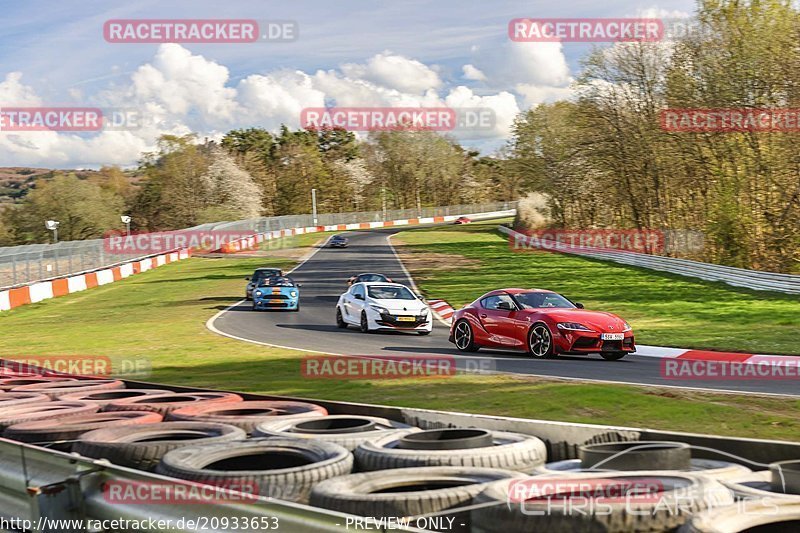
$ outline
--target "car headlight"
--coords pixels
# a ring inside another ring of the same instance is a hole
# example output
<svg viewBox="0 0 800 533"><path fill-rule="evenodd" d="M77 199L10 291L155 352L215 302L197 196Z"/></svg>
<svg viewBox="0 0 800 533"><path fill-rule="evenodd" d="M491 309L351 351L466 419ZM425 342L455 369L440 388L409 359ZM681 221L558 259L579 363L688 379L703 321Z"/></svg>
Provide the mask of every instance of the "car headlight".
<svg viewBox="0 0 800 533"><path fill-rule="evenodd" d="M261 297L263 293L261 292L263 291L258 290L254 293L257 297Z"/></svg>
<svg viewBox="0 0 800 533"><path fill-rule="evenodd" d="M428 313L429 309L427 307L423 307L419 312L419 316L424 317L426 317Z"/></svg>
<svg viewBox="0 0 800 533"><path fill-rule="evenodd" d="M632 328L629 323L625 322L623 322L623 332L627 332L632 330Z"/></svg>
<svg viewBox="0 0 800 533"><path fill-rule="evenodd" d="M374 305L370 305L371 308L375 311L382 315L385 314L389 314L389 311L385 308L378 306Z"/></svg>
<svg viewBox="0 0 800 533"><path fill-rule="evenodd" d="M593 331L593 330L582 324L574 322L563 322L557 324L557 328L561 330L586 331Z"/></svg>
<svg viewBox="0 0 800 533"><path fill-rule="evenodd" d="M297 292L293 290L294 291L290 291L290 297L295 298L297 297Z"/></svg>

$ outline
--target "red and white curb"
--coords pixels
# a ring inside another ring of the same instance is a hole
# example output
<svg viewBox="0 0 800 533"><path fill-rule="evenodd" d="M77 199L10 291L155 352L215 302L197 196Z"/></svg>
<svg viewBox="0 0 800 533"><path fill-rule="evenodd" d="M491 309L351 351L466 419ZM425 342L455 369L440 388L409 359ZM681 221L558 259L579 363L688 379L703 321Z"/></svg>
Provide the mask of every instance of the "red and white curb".
<svg viewBox="0 0 800 533"><path fill-rule="evenodd" d="M34 283L24 286L0 291L0 311L7 311L17 307L77 292L118 281L132 275L147 271L169 263L190 257L192 251L184 249L126 263L112 267Z"/></svg>
<svg viewBox="0 0 800 533"><path fill-rule="evenodd" d="M433 313L437 315L439 319L449 324L452 320L452 317L455 311L446 301L434 299L427 300Z"/></svg>

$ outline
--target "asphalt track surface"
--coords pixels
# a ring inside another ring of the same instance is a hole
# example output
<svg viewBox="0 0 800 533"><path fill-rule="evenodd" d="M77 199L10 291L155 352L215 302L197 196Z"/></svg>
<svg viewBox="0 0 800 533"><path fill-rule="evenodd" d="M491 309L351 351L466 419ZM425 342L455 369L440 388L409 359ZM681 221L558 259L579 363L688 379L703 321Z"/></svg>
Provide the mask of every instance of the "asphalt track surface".
<svg viewBox="0 0 800 533"><path fill-rule="evenodd" d="M250 302L241 301L209 320L208 327L218 333L244 341L299 349L311 354L316 352L361 356L434 355L457 356L457 366L466 369L476 369L569 379L769 394L800 396L797 380L683 380L667 379L662 376L662 359L632 355L618 361L604 361L599 355L581 356L562 356L547 360L535 360L520 352L482 349L476 354L461 354L448 340L449 328L441 322L435 321L432 333L426 337L406 332L376 332L365 334L352 327L345 330L336 328L335 307L339 295L347 289L346 280L352 275L363 272L381 272L398 282L411 285L411 281L388 240L391 235L408 227L345 232L351 243L346 249L321 248L291 273L292 277L302 285L300 298L301 308L299 312L273 311L252 311ZM246 282L242 280L242 295ZM486 292L497 287L485 287Z"/></svg>

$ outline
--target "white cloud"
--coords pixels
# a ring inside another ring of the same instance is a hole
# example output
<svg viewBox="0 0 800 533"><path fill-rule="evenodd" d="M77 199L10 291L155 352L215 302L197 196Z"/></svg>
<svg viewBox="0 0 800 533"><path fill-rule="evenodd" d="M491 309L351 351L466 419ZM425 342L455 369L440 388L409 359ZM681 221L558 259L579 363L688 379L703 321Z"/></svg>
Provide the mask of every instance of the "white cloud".
<svg viewBox="0 0 800 533"><path fill-rule="evenodd" d="M559 43L509 43L499 49L486 51L474 46L470 63L462 66L463 78L474 83L474 87L451 85L440 77L438 67L389 52L378 53L361 63L348 63L336 68L309 73L298 70L282 70L251 74L234 83L226 66L175 44L161 45L151 60L139 66L122 82L110 82L106 89L87 97L77 90L72 93L79 105L134 108L146 119L143 127L128 131L105 131L93 134L43 132L39 133L0 133L0 159L18 165L82 167L110 164L134 165L143 151L152 151L159 136L166 133L179 135L195 131L202 137L217 139L230 128L260 126L274 130L283 123L291 127L299 127L302 108L332 105L343 107L368 107L373 106L416 107L491 108L496 118L495 126L484 131L451 132L457 138L502 141L509 133L521 101L528 106L550 99L569 96L570 75ZM20 72L11 72L0 84L0 102L13 102L25 105L42 105L34 89L22 83Z"/></svg>
<svg viewBox="0 0 800 533"><path fill-rule="evenodd" d="M430 89L438 89L442 84L440 77L433 69L418 61L410 59L387 51L376 55L369 59L366 64L345 64L340 67L346 77L353 79L362 79L390 89L416 94L421 94Z"/></svg>
<svg viewBox="0 0 800 533"><path fill-rule="evenodd" d="M486 75L482 71L471 64L467 64L462 67L463 77L464 79L478 81L486 81L487 79Z"/></svg>

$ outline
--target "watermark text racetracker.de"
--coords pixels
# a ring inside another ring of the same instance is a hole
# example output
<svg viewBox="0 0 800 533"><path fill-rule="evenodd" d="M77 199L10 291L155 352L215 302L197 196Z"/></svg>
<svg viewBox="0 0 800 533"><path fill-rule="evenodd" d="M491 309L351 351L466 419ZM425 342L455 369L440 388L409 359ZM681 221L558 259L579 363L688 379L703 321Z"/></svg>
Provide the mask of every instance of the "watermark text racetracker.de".
<svg viewBox="0 0 800 533"><path fill-rule="evenodd" d="M349 355L345 356L308 356L301 360L301 375L309 379L327 379L342 380L365 379L385 379L432 378L451 377L460 372L490 372L496 370L496 362L490 358L458 358L448 355L422 355L418 356L386 355Z"/></svg>
<svg viewBox="0 0 800 533"><path fill-rule="evenodd" d="M496 115L493 109L480 107L319 107L302 109L300 119L301 128L313 130L336 129L365 132L378 131L437 131L441 132L464 131L493 131L496 125Z"/></svg>
<svg viewBox="0 0 800 533"><path fill-rule="evenodd" d="M771 133L800 133L800 108L671 108L660 111L660 123L663 130L669 132L712 133L758 132Z"/></svg>
<svg viewBox="0 0 800 533"><path fill-rule="evenodd" d="M661 376L666 379L677 380L718 380L722 381L761 380L795 380L800 378L800 358L775 356L776 357L760 358L756 356L752 356L740 361L693 360L689 359L661 359Z"/></svg>
<svg viewBox="0 0 800 533"><path fill-rule="evenodd" d="M0 132L89 132L135 130L139 129L148 123L147 117L137 109L131 108L110 107L42 106L17 106L1 105L0 110Z"/></svg>
<svg viewBox="0 0 800 533"><path fill-rule="evenodd" d="M703 249L705 240L703 232L687 230L628 229L566 229L556 228L552 229L530 230L517 229L508 243L513 251L529 251L534 250L576 252L598 250L654 254L683 253L697 252Z"/></svg>
<svg viewBox="0 0 800 533"><path fill-rule="evenodd" d="M66 355L17 354L5 356L0 360L0 377L25 376L54 376L133 377L146 377L151 374L152 366L150 359L142 356L113 356L84 354Z"/></svg>
<svg viewBox="0 0 800 533"><path fill-rule="evenodd" d="M256 237L256 233L251 231L186 230L155 232L133 232L129 234L119 231L111 231L106 233L104 237L104 249L110 253L124 255L144 255L168 252L188 248L200 251L218 251L225 245Z"/></svg>
<svg viewBox="0 0 800 533"><path fill-rule="evenodd" d="M299 37L299 27L297 22L293 20L218 19L113 19L105 22L103 29L103 36L106 42L115 44L134 43L200 43L241 44L265 42L293 42Z"/></svg>

